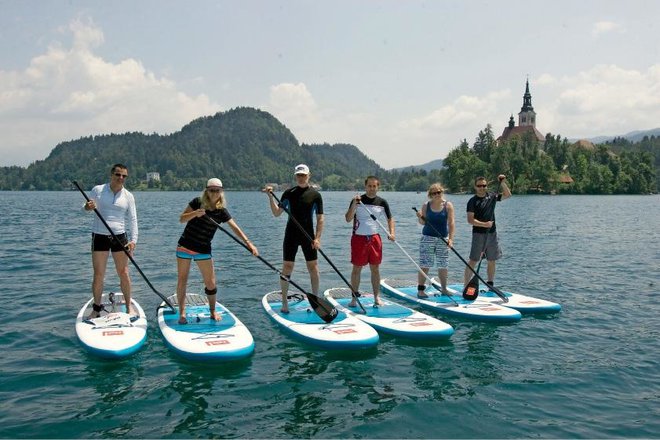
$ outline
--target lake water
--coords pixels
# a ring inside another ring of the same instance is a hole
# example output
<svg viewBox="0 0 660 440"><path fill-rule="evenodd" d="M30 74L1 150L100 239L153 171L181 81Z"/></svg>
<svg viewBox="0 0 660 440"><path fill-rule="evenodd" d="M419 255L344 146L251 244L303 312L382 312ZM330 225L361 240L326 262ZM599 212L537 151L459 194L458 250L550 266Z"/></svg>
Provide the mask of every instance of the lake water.
<svg viewBox="0 0 660 440"><path fill-rule="evenodd" d="M0 192L0 251L4 326L0 332L0 437L5 438L293 438L552 438L657 437L660 432L660 323L658 301L660 282L660 196L515 196L497 206L498 230L505 255L498 264L497 286L562 303L563 312L550 316L526 316L514 325L497 325L442 318L457 330L447 343L417 344L382 336L378 348L363 352L325 352L291 339L272 323L259 304L262 295L278 288L278 276L219 231L213 243L221 300L249 327L256 341L255 355L240 362L207 365L185 362L169 351L160 337L155 317L159 299L133 269L134 294L149 316L148 341L141 351L124 361L103 361L86 354L75 337L74 322L78 310L90 296L91 268L89 245L91 215L81 211L84 198L77 192ZM183 227L177 217L196 192L137 192L140 236L135 259L154 286L163 293L174 293L176 279L174 248ZM272 218L265 195L257 192L227 192L229 210L266 259L280 268L282 236L286 217ZM350 225L342 219L353 192L323 192L327 219L322 248L346 277L350 277L349 250ZM412 206L420 207L425 194L384 192L396 218L398 242L415 257L420 230ZM381 273L387 277L415 277L415 268L394 243L387 243ZM465 217L466 195L447 196L456 205L456 250L467 257L470 236ZM320 259L322 288L343 287L341 279ZM460 281L464 268L460 260L450 255L450 281ZM309 285L301 254L292 278L304 286ZM200 273L193 267L189 291L202 292ZM119 289L111 262L106 280L106 291ZM369 286L367 270L363 272L363 287Z"/></svg>

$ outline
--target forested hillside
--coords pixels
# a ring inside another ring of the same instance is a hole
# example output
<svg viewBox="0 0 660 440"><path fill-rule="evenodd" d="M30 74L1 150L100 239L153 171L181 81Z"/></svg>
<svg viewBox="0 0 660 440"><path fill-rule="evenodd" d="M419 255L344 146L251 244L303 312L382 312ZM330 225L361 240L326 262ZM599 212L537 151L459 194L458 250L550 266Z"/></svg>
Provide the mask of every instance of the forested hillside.
<svg viewBox="0 0 660 440"><path fill-rule="evenodd" d="M197 119L170 135L132 133L91 136L58 144L45 160L35 162L26 168L16 167L4 167L0 176L0 190L59 190L71 188L71 180L76 180L87 187L106 181L111 165L117 162L125 163L129 167L130 177L126 187L142 189L147 187L146 172L159 172L161 183L149 182L150 187L169 190L184 190L199 189L208 177L219 176L229 189L258 189L265 183L291 183L293 166L299 163L307 163L312 171L312 181L322 184L326 179L330 188L343 189L362 186L361 182L367 174L385 174L384 170L352 145L300 145L294 135L270 113L251 108L237 108L232 110Z"/></svg>

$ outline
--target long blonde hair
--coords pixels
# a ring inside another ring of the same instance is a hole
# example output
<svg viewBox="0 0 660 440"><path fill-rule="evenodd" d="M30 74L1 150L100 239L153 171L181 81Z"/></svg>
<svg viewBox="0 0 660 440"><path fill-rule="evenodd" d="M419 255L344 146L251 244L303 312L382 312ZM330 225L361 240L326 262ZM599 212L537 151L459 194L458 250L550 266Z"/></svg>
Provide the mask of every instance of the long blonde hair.
<svg viewBox="0 0 660 440"><path fill-rule="evenodd" d="M224 194L224 190L220 189L220 196L217 202L214 207L210 199L207 189L205 188L200 197L202 209L203 208L206 210L211 210L209 211L220 209L225 207L226 203L225 195Z"/></svg>

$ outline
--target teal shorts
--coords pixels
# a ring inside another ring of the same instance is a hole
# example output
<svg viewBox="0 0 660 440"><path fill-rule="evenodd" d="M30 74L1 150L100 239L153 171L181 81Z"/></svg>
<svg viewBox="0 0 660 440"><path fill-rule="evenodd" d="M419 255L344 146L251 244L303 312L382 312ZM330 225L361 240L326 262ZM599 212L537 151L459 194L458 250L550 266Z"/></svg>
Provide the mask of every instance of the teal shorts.
<svg viewBox="0 0 660 440"><path fill-rule="evenodd" d="M190 259L196 261L208 260L212 258L211 254L202 253L198 253L181 246L177 246L176 253L177 258L186 259Z"/></svg>

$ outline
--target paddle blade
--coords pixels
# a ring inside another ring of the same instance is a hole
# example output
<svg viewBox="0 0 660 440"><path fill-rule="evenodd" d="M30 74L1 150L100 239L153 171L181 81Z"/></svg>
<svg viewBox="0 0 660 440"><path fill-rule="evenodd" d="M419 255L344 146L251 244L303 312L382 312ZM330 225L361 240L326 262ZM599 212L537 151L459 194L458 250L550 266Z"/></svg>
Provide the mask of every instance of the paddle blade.
<svg viewBox="0 0 660 440"><path fill-rule="evenodd" d="M490 291L494 292L497 296L501 298L504 303L507 303L509 300L507 296L499 289L487 283L487 287L488 287Z"/></svg>
<svg viewBox="0 0 660 440"><path fill-rule="evenodd" d="M338 313L337 309L328 301L326 299L316 296L312 294L308 294L307 297L310 304L312 308L315 312L321 319L327 323L330 323L337 317Z"/></svg>
<svg viewBox="0 0 660 440"><path fill-rule="evenodd" d="M463 298L470 301L474 300L478 297L479 291L479 281L476 275L471 278L471 279L468 283L464 288L462 294Z"/></svg>

